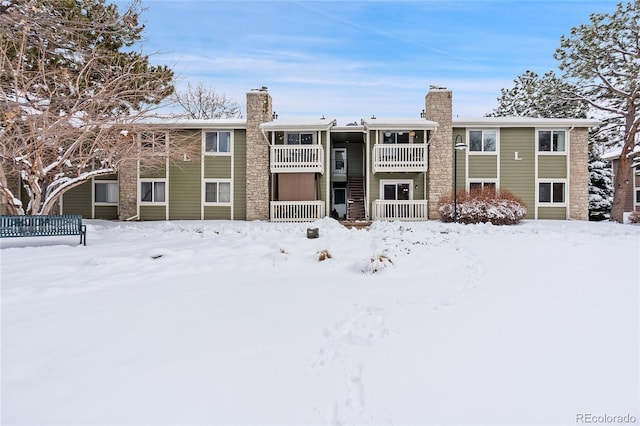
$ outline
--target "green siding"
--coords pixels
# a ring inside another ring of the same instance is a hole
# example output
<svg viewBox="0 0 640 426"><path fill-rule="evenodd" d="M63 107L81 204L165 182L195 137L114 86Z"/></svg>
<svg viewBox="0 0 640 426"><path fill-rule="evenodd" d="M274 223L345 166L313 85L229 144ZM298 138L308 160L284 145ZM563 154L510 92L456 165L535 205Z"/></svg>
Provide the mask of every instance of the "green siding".
<svg viewBox="0 0 640 426"><path fill-rule="evenodd" d="M140 168L140 178L166 178L166 164L159 164L153 167L148 167L141 163Z"/></svg>
<svg viewBox="0 0 640 426"><path fill-rule="evenodd" d="M466 155L465 151L459 151L456 157L454 151L454 156L451 158L457 158L456 164L457 162L456 185L458 190L462 189L463 191L466 187L465 177L466 169ZM465 141L466 133L466 128L457 128L453 130L453 140L452 151L454 145L458 135L461 136L462 140Z"/></svg>
<svg viewBox="0 0 640 426"><path fill-rule="evenodd" d="M534 218L535 200L535 129L531 128L502 128L500 132L500 188L509 191L521 199L526 205L528 209L526 218L530 219ZM515 152L518 152L518 156L521 160L515 160Z"/></svg>
<svg viewBox="0 0 640 426"><path fill-rule="evenodd" d="M246 130L236 130L234 133L234 165L233 188L233 199L234 207L233 212L235 220L246 220Z"/></svg>
<svg viewBox="0 0 640 426"><path fill-rule="evenodd" d="M492 178L497 178L497 155L468 155L469 167L469 179ZM463 156L464 152L462 152Z"/></svg>
<svg viewBox="0 0 640 426"><path fill-rule="evenodd" d="M102 219L111 220L118 219L118 206L94 206L95 216L96 219Z"/></svg>
<svg viewBox="0 0 640 426"><path fill-rule="evenodd" d="M227 220L231 219L231 206L204 206L204 219L209 220Z"/></svg>
<svg viewBox="0 0 640 426"><path fill-rule="evenodd" d="M92 182L88 181L67 191L63 196L63 214L80 214L84 218L92 218Z"/></svg>
<svg viewBox="0 0 640 426"><path fill-rule="evenodd" d="M156 220L166 220L166 206L155 206L145 205L140 207L140 220L147 220L151 221Z"/></svg>
<svg viewBox="0 0 640 426"><path fill-rule="evenodd" d="M319 184L320 186L319 191L319 195L318 199L326 202L327 199L326 188L327 177L327 173L323 174L319 174Z"/></svg>
<svg viewBox="0 0 640 426"><path fill-rule="evenodd" d="M98 176L93 179L95 180L112 180L110 181L118 180L118 175L116 174L111 174L109 175Z"/></svg>
<svg viewBox="0 0 640 426"><path fill-rule="evenodd" d="M567 178L567 157L564 155L538 155L538 178Z"/></svg>
<svg viewBox="0 0 640 426"><path fill-rule="evenodd" d="M201 219L201 163L193 161L182 162L179 166L170 168L169 179L169 220L184 219Z"/></svg>
<svg viewBox="0 0 640 426"><path fill-rule="evenodd" d="M538 219L545 219L564 220L567 218L566 213L566 207L539 207L538 212Z"/></svg>
<svg viewBox="0 0 640 426"><path fill-rule="evenodd" d="M231 168L232 156L214 156L208 155L204 157L204 178L231 178Z"/></svg>

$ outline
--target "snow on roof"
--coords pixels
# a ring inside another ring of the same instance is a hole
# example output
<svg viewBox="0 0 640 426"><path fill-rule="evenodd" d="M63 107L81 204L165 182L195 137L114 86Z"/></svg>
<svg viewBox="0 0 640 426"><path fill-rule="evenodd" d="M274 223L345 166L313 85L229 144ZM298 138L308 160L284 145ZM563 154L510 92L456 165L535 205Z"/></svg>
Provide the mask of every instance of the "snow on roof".
<svg viewBox="0 0 640 426"><path fill-rule="evenodd" d="M614 148L607 152L602 155L602 158L606 160L610 160L619 158L622 152L622 147L620 146L615 148ZM635 156L635 154L640 153L640 146L636 145L630 153L629 156Z"/></svg>
<svg viewBox="0 0 640 426"><path fill-rule="evenodd" d="M209 119L194 119L172 118L156 118L145 121L148 124L157 124L164 127L171 127L187 129L226 128L224 129L246 128L246 119L231 118Z"/></svg>
<svg viewBox="0 0 640 426"><path fill-rule="evenodd" d="M336 119L322 117L320 118L293 118L277 119L270 122L262 123L259 128L267 131L286 130L327 130L336 125Z"/></svg>
<svg viewBox="0 0 640 426"><path fill-rule="evenodd" d="M372 117L372 118L362 120L365 127L370 129L391 130L415 130L420 129L435 130L438 126L439 123L420 118L376 118Z"/></svg>
<svg viewBox="0 0 640 426"><path fill-rule="evenodd" d="M511 127L540 127L544 126L553 127L588 127L599 126L602 122L592 119L575 119L571 118L567 119L549 118L513 117L482 117L478 118L453 118L453 127L484 127L488 126Z"/></svg>

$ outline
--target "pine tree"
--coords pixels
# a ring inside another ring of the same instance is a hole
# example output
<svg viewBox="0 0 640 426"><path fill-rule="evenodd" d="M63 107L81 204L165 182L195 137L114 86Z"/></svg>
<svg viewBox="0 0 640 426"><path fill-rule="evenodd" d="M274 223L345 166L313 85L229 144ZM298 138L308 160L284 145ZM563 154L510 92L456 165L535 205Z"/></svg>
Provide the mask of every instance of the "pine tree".
<svg viewBox="0 0 640 426"><path fill-rule="evenodd" d="M589 219L596 221L609 219L611 207L613 203L613 176L611 164L603 159L595 144L591 144L589 152Z"/></svg>

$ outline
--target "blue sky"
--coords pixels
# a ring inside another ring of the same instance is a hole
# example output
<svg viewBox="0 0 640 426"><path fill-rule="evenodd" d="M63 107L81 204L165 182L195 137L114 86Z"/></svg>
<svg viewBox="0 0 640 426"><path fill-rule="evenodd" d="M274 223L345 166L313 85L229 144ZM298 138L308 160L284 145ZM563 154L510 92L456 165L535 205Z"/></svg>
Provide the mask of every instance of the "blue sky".
<svg viewBox="0 0 640 426"><path fill-rule="evenodd" d="M170 65L179 77L178 89L185 86L187 81L208 85L244 105L245 93L252 88L267 86L274 100L274 108L281 117L334 117L342 124L373 115L380 117L417 117L424 106L424 96L431 84L451 88L454 96L454 115L461 117L481 116L495 108L501 88L511 86L514 78L529 69L541 74L558 68L553 56L562 34L569 34L571 27L588 22L591 12L612 12L617 4L613 1L335 1L183 1L145 0L143 18L146 28L143 49L145 53L160 52L152 57L154 62Z"/></svg>

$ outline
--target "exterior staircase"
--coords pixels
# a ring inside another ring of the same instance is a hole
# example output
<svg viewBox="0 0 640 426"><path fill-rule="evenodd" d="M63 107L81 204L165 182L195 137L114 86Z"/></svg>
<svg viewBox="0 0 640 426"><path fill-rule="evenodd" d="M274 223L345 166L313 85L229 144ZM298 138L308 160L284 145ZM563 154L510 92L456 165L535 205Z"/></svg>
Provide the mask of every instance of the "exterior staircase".
<svg viewBox="0 0 640 426"><path fill-rule="evenodd" d="M349 177L348 182L348 197L347 220L356 221L365 220L364 188L364 177Z"/></svg>

